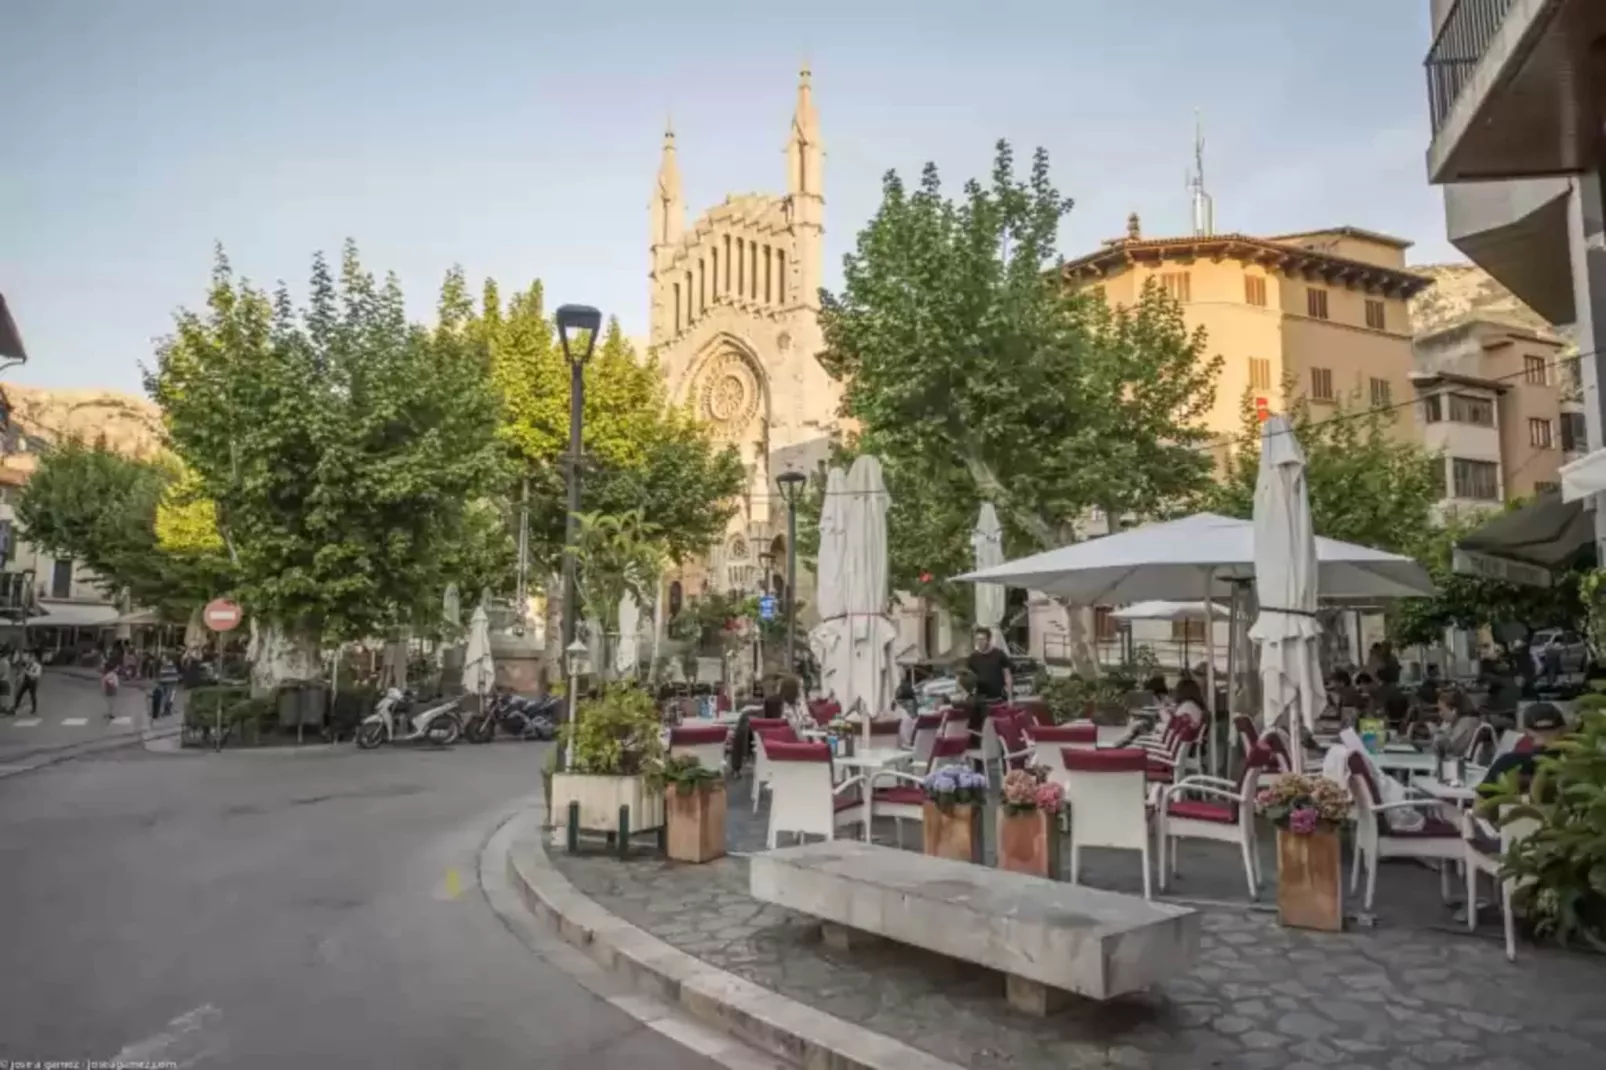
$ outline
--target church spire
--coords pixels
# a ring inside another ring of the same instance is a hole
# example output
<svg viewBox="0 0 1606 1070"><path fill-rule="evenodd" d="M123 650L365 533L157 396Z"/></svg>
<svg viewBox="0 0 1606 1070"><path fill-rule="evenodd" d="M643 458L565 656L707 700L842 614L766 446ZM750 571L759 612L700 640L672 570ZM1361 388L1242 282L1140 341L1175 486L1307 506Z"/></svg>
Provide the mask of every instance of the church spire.
<svg viewBox="0 0 1606 1070"><path fill-rule="evenodd" d="M650 212L652 242L655 266L660 252L678 244L683 232L685 209L676 153L675 136L671 121L666 120L661 156Z"/></svg>
<svg viewBox="0 0 1606 1070"><path fill-rule="evenodd" d="M808 195L818 198L823 194L822 170L823 152L820 143L819 122L812 98L811 71L806 62L800 71L796 102L787 148L788 170L788 192L794 195Z"/></svg>

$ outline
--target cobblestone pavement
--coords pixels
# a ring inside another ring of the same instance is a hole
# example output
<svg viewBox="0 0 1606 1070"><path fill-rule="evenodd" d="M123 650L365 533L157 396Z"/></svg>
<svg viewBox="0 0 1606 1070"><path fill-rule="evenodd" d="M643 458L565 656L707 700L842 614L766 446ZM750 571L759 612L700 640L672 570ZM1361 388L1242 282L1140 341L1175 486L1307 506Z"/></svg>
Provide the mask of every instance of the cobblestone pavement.
<svg viewBox="0 0 1606 1070"><path fill-rule="evenodd" d="M1497 920L1485 924L1483 937L1453 931L1452 909L1439 903L1437 876L1410 864L1388 864L1379 877L1377 926L1334 935L1283 929L1270 910L1230 905L1203 907L1203 952L1194 970L1147 993L1102 1004L1084 1003L1044 1020L1015 1013L1003 1000L1001 975L893 944L839 953L824 947L813 919L748 897L746 859L734 856L706 866L679 866L646 857L622 863L608 857L556 855L553 862L579 889L608 909L689 954L802 1002L976 1070L1103 1067L1298 1070L1320 1067L1408 1070L1438 1066L1490 1070L1606 1066L1606 1018L1599 997L1606 988L1606 958L1521 945L1516 964L1505 961ZM1179 894L1246 897L1235 847L1187 843ZM1085 878L1089 884L1123 890L1140 879L1136 862L1117 852L1098 852ZM732 841L750 836L755 822L739 786L731 796Z"/></svg>

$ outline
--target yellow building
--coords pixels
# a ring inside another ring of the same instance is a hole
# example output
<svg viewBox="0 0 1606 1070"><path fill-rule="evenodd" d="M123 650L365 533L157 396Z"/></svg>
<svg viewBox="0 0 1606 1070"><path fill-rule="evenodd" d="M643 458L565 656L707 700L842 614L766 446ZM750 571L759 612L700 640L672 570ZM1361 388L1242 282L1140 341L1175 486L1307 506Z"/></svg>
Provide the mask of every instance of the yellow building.
<svg viewBox="0 0 1606 1070"><path fill-rule="evenodd" d="M1285 405L1284 383L1318 407L1344 401L1365 406L1406 404L1411 400L1412 340L1407 301L1433 281L1405 267L1407 241L1347 226L1275 237L1204 233L1172 238L1145 238L1136 215L1129 217L1127 235L1064 265L1065 278L1076 286L1098 286L1112 303L1132 305L1152 278L1181 303L1186 324L1207 331L1207 352L1225 359L1207 428L1225 436L1241 429L1241 406L1247 393L1275 412ZM1396 422L1402 434L1416 434L1408 406Z"/></svg>

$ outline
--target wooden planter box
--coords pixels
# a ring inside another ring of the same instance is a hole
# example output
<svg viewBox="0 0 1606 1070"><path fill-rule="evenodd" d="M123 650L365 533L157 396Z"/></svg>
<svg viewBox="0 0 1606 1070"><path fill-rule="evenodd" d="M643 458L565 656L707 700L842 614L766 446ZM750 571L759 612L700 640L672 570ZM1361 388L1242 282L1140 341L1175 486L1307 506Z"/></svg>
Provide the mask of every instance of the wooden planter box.
<svg viewBox="0 0 1606 1070"><path fill-rule="evenodd" d="M666 822L663 793L650 788L642 776L605 776L568 773L559 773L551 775L551 823L562 828L567 822L570 802L579 802L579 829L591 832L617 832L620 806L629 806L631 833L662 828Z"/></svg>
<svg viewBox="0 0 1606 1070"><path fill-rule="evenodd" d="M922 816L923 834L923 852L931 856L973 863L979 862L981 857L981 807L973 804L956 805L945 811L929 800L924 803Z"/></svg>
<svg viewBox="0 0 1606 1070"><path fill-rule="evenodd" d="M670 860L693 863L704 863L724 856L726 852L726 829L727 795L724 783L712 783L684 793L672 785L666 789L664 800L667 811L667 831L666 854Z"/></svg>
<svg viewBox="0 0 1606 1070"><path fill-rule="evenodd" d="M1280 922L1286 926L1333 932L1343 931L1343 922L1340 839L1337 830L1323 829L1309 835L1298 835L1278 828L1278 909Z"/></svg>
<svg viewBox="0 0 1606 1070"><path fill-rule="evenodd" d="M1056 879L1059 872L1059 854L1058 815L1048 815L1037 809L1012 815L1000 805L997 821L998 843L998 869Z"/></svg>

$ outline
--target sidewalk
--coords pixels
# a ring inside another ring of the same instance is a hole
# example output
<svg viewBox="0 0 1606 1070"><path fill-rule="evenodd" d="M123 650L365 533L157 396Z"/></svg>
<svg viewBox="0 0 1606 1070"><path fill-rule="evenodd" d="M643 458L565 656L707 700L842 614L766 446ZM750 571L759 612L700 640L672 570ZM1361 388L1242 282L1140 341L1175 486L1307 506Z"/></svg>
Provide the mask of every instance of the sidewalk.
<svg viewBox="0 0 1606 1070"><path fill-rule="evenodd" d="M1145 994L1104 1003L1080 1002L1062 1014L1038 1020L1009 1010L998 974L894 945L837 953L820 942L818 921L750 898L745 857L730 857L705 866L678 866L646 857L625 863L599 855L573 857L532 844L531 879L525 899L582 916L559 927L602 961L639 967L644 938L690 957L707 970L852 1031L877 1035L903 1056L838 1060L830 1065L911 1066L910 1056L981 1070L1065 1070L1084 1067L1306 1069L1319 1066L1400 1070L1443 1065L1490 1070L1606 1065L1606 1021L1598 1013L1598 994L1606 984L1606 957L1520 945L1516 964L1505 961L1497 922L1475 937L1453 929L1452 910L1438 903L1437 875L1410 864L1388 864L1379 879L1379 925L1331 935L1282 928L1266 907L1222 902L1201 906L1204 945L1193 970ZM1245 894L1235 846L1185 843L1180 891L1202 894ZM1086 852L1087 882L1121 891L1138 880L1137 866L1119 852ZM754 821L745 787L737 783L729 798L733 838L749 838Z"/></svg>

